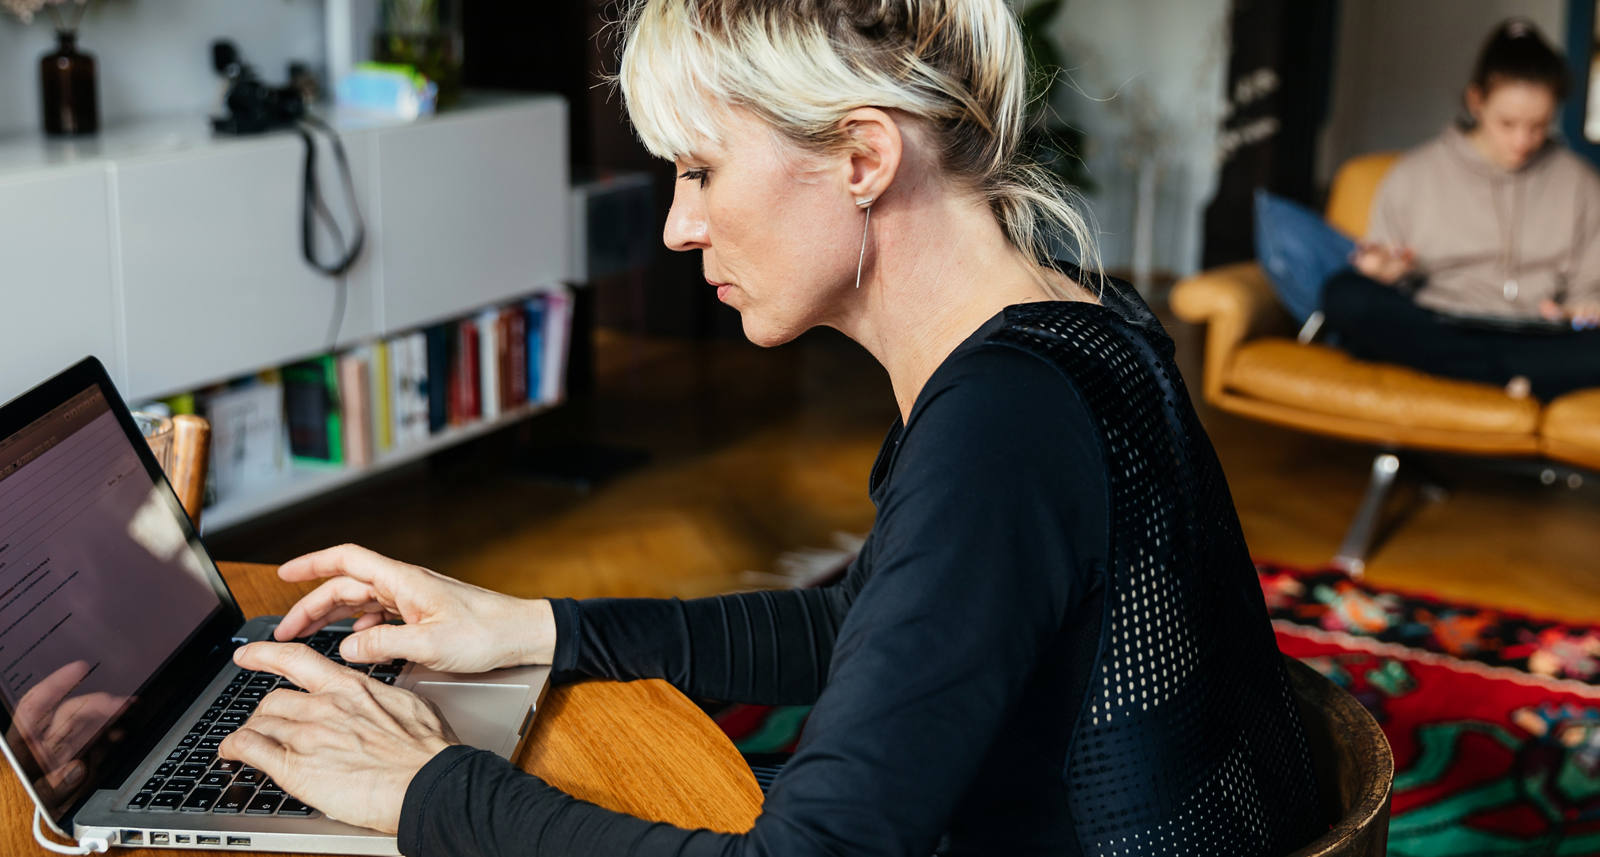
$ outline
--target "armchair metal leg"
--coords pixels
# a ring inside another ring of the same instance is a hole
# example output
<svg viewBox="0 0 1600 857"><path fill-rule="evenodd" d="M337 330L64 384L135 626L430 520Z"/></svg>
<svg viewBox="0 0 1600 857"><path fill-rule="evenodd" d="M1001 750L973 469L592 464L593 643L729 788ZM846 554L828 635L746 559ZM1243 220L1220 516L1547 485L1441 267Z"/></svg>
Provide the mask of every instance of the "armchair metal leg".
<svg viewBox="0 0 1600 857"><path fill-rule="evenodd" d="M1394 453L1385 452L1377 455L1373 461L1371 475L1366 493L1337 554L1331 564L1358 578L1364 572L1365 560L1372 544L1384 503L1395 481L1399 468L1399 459Z"/></svg>

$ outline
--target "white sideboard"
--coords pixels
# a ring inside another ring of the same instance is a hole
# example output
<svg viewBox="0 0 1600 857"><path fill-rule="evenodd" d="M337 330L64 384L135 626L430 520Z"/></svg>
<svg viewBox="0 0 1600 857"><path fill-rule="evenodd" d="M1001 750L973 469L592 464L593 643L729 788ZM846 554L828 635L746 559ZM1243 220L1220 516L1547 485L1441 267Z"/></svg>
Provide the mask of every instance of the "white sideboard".
<svg viewBox="0 0 1600 857"><path fill-rule="evenodd" d="M300 246L302 140L290 131L245 138L213 137L205 117L183 117L112 129L92 140L0 139L0 316L5 322L0 348L0 402L89 353L100 357L130 402L184 391L329 350L328 330L335 313L336 282L305 265ZM328 118L344 140L368 233L366 252L346 277L347 303L335 346L340 347L460 315L564 280L569 266L567 109L558 96L476 97L458 110L408 123L335 113ZM319 152L320 180L341 224L351 222L326 145Z"/></svg>

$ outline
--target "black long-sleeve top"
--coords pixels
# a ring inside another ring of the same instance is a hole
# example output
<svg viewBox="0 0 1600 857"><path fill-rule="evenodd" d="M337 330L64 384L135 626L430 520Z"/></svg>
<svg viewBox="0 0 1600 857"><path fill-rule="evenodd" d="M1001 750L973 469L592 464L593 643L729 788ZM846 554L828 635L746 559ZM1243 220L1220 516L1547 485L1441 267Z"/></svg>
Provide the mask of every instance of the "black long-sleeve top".
<svg viewBox="0 0 1600 857"><path fill-rule="evenodd" d="M1194 748L1186 725L1131 743L1099 729L1132 700L1149 708L1143 654L1129 651L1125 600L1140 584L1112 566L1136 570L1153 517L1138 521L1117 493L1130 467L1127 430L1107 429L1092 381L1025 335L1041 322L1122 329L1121 344L1087 345L1088 360L1165 369L1171 353L1146 350L1166 338L1138 300L1107 292L1107 307L1058 302L1008 308L963 342L930 377L905 422L890 429L868 485L879 514L863 549L840 583L821 589L752 593L693 600L609 599L556 601L556 677L663 678L695 697L772 704L815 704L796 753L776 779L753 829L744 835L689 831L617 814L572 798L487 752L457 746L440 752L411 782L402 812L398 845L407 855L907 855L1108 853L1118 834L1144 831L1153 850L1165 825L1179 845L1182 819L1238 764L1269 813L1304 798L1275 796L1273 763L1239 749L1242 725L1205 717L1184 690L1181 714L1225 738L1215 752ZM1258 588L1231 595L1229 611L1243 610L1246 662L1262 671L1245 699L1286 700ZM1238 543L1228 587L1255 586L1229 504L1223 534ZM1266 719L1290 731L1289 761L1305 763L1297 721L1279 705ZM1233 835L1253 837L1261 808L1224 824ZM1262 846L1300 840L1306 827L1294 831L1261 831ZM1186 663L1207 652L1161 654L1152 646L1148 665L1155 680L1158 657ZM1203 706L1226 707L1212 690L1200 688ZM1195 768L1172 779L1176 764ZM1137 538L1118 540L1117 525Z"/></svg>

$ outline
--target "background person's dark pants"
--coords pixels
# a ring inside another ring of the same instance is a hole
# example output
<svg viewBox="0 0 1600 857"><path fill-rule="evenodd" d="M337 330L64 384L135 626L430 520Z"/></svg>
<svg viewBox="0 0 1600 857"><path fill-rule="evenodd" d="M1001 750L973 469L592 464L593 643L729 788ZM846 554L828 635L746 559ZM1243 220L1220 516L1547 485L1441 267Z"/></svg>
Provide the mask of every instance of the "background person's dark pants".
<svg viewBox="0 0 1600 857"><path fill-rule="evenodd" d="M1469 325L1415 304L1408 292L1384 285L1347 269L1330 278L1323 291L1324 329L1337 335L1337 344L1358 359L1400 364L1438 375L1502 385L1518 375L1528 378L1534 396L1547 400L1578 389L1600 388L1600 331L1522 332Z"/></svg>

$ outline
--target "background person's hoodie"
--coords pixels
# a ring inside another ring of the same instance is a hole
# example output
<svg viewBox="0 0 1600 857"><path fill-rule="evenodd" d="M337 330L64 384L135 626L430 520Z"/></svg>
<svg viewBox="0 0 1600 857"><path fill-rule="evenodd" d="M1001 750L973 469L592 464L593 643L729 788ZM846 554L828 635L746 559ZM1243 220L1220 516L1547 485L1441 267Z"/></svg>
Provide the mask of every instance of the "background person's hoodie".
<svg viewBox="0 0 1600 857"><path fill-rule="evenodd" d="M1404 154L1381 183L1370 214L1367 241L1415 251L1417 272L1426 279L1415 295L1416 303L1443 313L1536 318L1541 301L1548 298L1561 304L1600 303L1600 174L1560 143L1551 140L1519 169L1507 170L1488 161L1461 130L1453 126L1435 139Z"/></svg>

